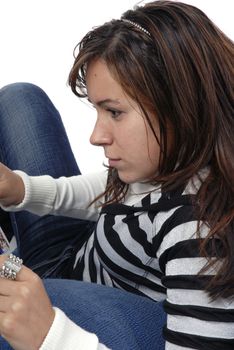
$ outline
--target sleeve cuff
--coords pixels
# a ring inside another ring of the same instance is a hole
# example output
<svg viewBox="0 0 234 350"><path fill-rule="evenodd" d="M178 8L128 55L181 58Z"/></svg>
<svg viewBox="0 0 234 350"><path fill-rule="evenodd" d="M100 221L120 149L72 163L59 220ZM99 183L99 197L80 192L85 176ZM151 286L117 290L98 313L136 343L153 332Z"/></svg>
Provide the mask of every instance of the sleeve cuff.
<svg viewBox="0 0 234 350"><path fill-rule="evenodd" d="M56 194L56 186L55 182L53 178L47 175L39 176L28 176L25 172L18 170L13 171L18 174L22 179L24 184L25 190L25 195L23 200L20 204L16 205L6 206L8 207L1 207L6 211L12 211L31 210L29 211L38 215L42 215L49 214L52 209Z"/></svg>
<svg viewBox="0 0 234 350"><path fill-rule="evenodd" d="M58 308L54 307L55 313L55 317L52 325L46 337L39 350L51 350L64 349L75 350L79 349L86 350L94 350L101 349L99 346L99 342L97 336L84 330L68 318L63 311ZM105 346L103 349L107 349Z"/></svg>

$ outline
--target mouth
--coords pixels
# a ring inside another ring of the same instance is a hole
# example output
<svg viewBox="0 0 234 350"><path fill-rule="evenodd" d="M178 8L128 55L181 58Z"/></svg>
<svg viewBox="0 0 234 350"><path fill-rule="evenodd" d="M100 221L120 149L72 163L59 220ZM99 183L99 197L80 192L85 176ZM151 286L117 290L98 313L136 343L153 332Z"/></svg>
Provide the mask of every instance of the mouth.
<svg viewBox="0 0 234 350"><path fill-rule="evenodd" d="M118 166L119 163L121 159L115 158L108 158L108 163L110 167L114 167Z"/></svg>

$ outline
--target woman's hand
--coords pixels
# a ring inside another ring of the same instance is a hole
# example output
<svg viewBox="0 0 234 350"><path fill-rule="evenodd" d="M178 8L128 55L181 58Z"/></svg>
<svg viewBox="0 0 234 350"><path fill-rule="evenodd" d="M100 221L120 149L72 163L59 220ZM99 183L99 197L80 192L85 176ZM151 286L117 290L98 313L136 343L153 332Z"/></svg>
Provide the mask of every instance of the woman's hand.
<svg viewBox="0 0 234 350"><path fill-rule="evenodd" d="M15 173L11 170L1 163L0 164L0 204L4 206L15 205L16 205L22 202L23 198L24 198L25 192L24 184L20 176Z"/></svg>
<svg viewBox="0 0 234 350"><path fill-rule="evenodd" d="M0 333L9 343L15 350L38 350L43 342L53 322L55 314L48 296L41 280L36 274L23 265L15 281L9 280L4 278L0 278ZM0 268L7 257L3 255L0 258Z"/></svg>

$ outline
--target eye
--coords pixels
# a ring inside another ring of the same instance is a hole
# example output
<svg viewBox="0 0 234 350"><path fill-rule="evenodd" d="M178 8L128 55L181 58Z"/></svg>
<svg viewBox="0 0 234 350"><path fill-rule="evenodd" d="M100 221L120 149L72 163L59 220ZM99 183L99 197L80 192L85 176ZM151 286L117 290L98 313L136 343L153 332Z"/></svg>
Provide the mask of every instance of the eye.
<svg viewBox="0 0 234 350"><path fill-rule="evenodd" d="M109 108L105 110L110 113L112 118L115 119L116 119L120 116L122 112L114 109Z"/></svg>

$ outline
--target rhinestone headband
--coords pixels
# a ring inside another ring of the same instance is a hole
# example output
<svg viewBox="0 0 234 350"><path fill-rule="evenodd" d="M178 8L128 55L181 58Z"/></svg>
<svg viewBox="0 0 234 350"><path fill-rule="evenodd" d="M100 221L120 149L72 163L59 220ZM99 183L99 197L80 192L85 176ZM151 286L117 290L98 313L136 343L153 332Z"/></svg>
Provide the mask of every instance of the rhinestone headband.
<svg viewBox="0 0 234 350"><path fill-rule="evenodd" d="M139 24L127 19L122 19L122 21L133 25L134 26L139 29L150 37L151 37L151 34L148 32L150 31L148 31L140 25Z"/></svg>

